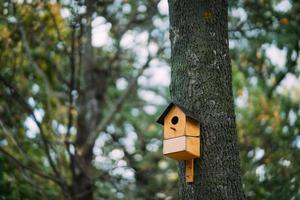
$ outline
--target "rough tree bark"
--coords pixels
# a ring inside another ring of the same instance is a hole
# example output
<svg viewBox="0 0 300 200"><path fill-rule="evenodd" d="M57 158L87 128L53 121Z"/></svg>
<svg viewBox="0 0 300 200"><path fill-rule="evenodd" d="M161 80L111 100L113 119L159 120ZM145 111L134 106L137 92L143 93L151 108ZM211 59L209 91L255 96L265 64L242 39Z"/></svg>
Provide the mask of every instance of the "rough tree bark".
<svg viewBox="0 0 300 200"><path fill-rule="evenodd" d="M170 89L172 98L179 102L197 115L201 125L201 158L195 160L195 183L188 185L185 181L185 166L184 162L179 162L180 190L181 199L185 199L189 200L196 199L245 199L242 189L236 129L232 89L232 80L228 41L227 14L228 4L226 0L219 1L215 0L169 0L170 24L170 35L172 52L171 61L172 68L171 73L171 84Z"/></svg>

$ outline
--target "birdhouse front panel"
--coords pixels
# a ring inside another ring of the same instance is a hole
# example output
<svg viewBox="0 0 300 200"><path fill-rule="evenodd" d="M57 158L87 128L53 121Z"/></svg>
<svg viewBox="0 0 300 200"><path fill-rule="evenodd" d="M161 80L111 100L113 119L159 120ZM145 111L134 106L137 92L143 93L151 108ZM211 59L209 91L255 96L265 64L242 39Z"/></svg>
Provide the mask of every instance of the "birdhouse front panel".
<svg viewBox="0 0 300 200"><path fill-rule="evenodd" d="M164 139L174 138L175 137L182 136L185 134L186 116L182 110L178 107L174 105L167 114L164 119Z"/></svg>
<svg viewBox="0 0 300 200"><path fill-rule="evenodd" d="M200 142L199 137L180 136L182 137L169 138L171 139L164 140L163 147L163 154L168 157L177 160L189 160L195 158L200 157Z"/></svg>

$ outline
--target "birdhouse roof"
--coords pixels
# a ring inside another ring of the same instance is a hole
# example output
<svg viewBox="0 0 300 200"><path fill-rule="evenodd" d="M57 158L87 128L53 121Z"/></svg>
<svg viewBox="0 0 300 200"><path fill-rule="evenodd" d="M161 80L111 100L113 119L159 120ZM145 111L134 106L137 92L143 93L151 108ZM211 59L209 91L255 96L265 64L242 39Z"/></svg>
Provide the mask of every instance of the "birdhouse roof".
<svg viewBox="0 0 300 200"><path fill-rule="evenodd" d="M191 112L176 102L171 102L168 106L160 116L157 121L157 123L164 125L164 119L167 115L172 107L175 106L179 107L181 111L185 113L185 115L197 121L198 121L196 115Z"/></svg>

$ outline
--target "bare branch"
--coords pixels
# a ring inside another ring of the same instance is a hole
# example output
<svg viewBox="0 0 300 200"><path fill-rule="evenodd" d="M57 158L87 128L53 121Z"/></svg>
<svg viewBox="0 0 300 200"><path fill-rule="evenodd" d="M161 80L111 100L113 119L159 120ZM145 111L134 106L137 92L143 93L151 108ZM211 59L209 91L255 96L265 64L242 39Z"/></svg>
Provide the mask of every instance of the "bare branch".
<svg viewBox="0 0 300 200"><path fill-rule="evenodd" d="M72 112L72 111L74 108L74 99L73 92L75 91L76 85L75 87L76 81L75 83L76 69L76 60L75 55L76 51L75 46L75 38L76 36L75 31L75 27L72 27L71 47L70 63L71 73L69 87L69 99L68 118L68 123L67 127L66 140L69 141L70 139L70 131L73 124L73 120L74 118ZM72 173L73 179L75 176L75 168L74 157L72 154L70 149L71 147L69 142L65 142L66 147L70 160L70 166Z"/></svg>
<svg viewBox="0 0 300 200"><path fill-rule="evenodd" d="M104 118L96 128L89 136L86 141L86 143L85 147L87 148L91 148L90 147L99 135L106 127L109 123L110 124L114 117L116 113L117 113L121 110L123 105L130 94L135 87L137 83L138 78L143 74L144 70L148 68L151 60L150 55L146 63L139 69L138 73L128 86L127 89L120 97L116 102L113 107L109 114ZM87 152L88 149L84 149L83 153Z"/></svg>
<svg viewBox="0 0 300 200"><path fill-rule="evenodd" d="M23 45L24 43L25 52L31 64L39 75L41 76L44 81L48 95L52 93L52 89L51 87L48 79L44 72L43 72L35 61L34 61L27 38L25 30L19 19L19 23L18 26L21 34Z"/></svg>
<svg viewBox="0 0 300 200"><path fill-rule="evenodd" d="M38 170L31 167L27 166L22 163L17 159L5 150L4 149L0 147L0 152L11 161L15 164L41 177L52 181L58 184L61 184L60 180L54 177L55 176L50 176L41 172L42 171L38 171Z"/></svg>
<svg viewBox="0 0 300 200"><path fill-rule="evenodd" d="M69 103L68 118L68 122L67 135L67 139L70 135L70 130L73 123L73 119L72 110L74 106L74 100L73 93L76 87L75 84L75 79L76 73L75 75L76 70L75 57L75 27L73 27L71 41L71 50L70 63L71 73L69 87Z"/></svg>
<svg viewBox="0 0 300 200"><path fill-rule="evenodd" d="M5 133L6 138L8 138L18 150L22 155L24 159L25 157L26 162L30 162L31 164L32 166L32 164L37 165L34 162L24 150L21 145L17 138L13 137L13 134L9 132L8 131L7 129L1 120L0 121L0 125L3 130L4 135Z"/></svg>
<svg viewBox="0 0 300 200"><path fill-rule="evenodd" d="M32 186L33 186L34 190L38 191L43 197L45 199L49 200L51 199L47 193L47 192L42 189L38 183L36 183L36 181L27 175L25 170L21 168L21 170L25 171L22 174L22 175L27 182Z"/></svg>
<svg viewBox="0 0 300 200"><path fill-rule="evenodd" d="M31 107L26 101L23 97L19 92L16 87L15 87L8 82L4 77L0 75L0 82L2 82L10 91L13 98L11 98L15 101L31 116L33 120L36 124L39 129L43 143L45 148L44 148L46 155L47 158L51 167L56 175L57 176L61 178L62 177L61 176L56 167L50 155L50 151L49 144L43 129L41 124L37 119ZM62 184L64 181L61 179Z"/></svg>
<svg viewBox="0 0 300 200"><path fill-rule="evenodd" d="M56 19L55 15L53 14L50 8L50 5L47 5L46 8L47 9L49 13L55 28L56 32L59 42L61 42L64 52L70 57L71 57L69 52L64 42L59 29Z"/></svg>

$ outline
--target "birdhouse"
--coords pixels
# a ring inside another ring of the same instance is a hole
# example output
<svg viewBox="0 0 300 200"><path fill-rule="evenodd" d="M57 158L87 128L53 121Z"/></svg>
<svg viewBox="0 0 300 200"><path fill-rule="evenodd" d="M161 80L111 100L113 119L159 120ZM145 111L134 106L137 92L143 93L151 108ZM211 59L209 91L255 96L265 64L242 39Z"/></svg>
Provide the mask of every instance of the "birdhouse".
<svg viewBox="0 0 300 200"><path fill-rule="evenodd" d="M193 173L193 159L200 157L200 124L196 119L193 114L183 107L176 103L172 102L169 105L162 114L157 121L159 123L163 125L164 132L163 135L163 154L168 157L177 160L186 160L187 166L192 168ZM190 179L186 182L192 182L194 177L186 177ZM187 169L186 173L192 171Z"/></svg>

